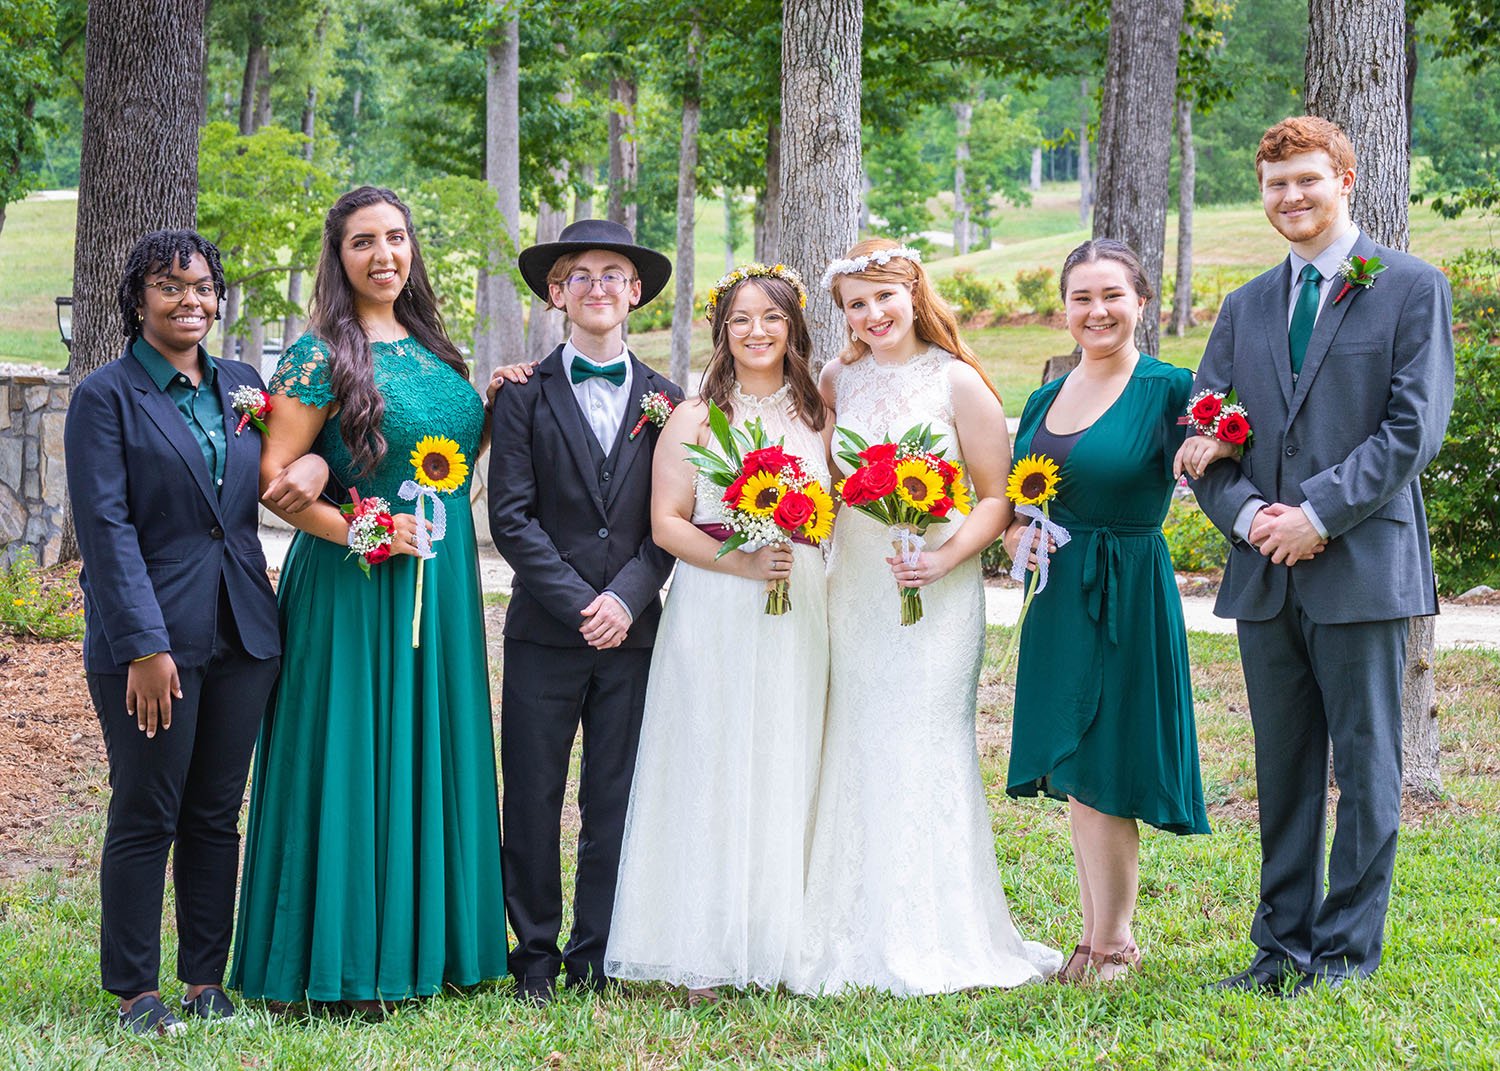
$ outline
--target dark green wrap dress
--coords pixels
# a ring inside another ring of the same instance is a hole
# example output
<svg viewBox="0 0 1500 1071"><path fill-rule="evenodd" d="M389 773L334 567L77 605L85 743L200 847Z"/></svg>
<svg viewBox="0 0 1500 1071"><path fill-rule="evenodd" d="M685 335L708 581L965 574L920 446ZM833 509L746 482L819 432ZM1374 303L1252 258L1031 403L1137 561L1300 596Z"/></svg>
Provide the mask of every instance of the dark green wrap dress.
<svg viewBox="0 0 1500 1071"><path fill-rule="evenodd" d="M1034 602L1024 624L1018 665L1012 748L1006 788L1011 796L1071 797L1103 813L1142 820L1171 833L1209 832L1201 783L1183 611L1162 527L1173 493L1172 460L1185 435L1176 420L1185 410L1194 374L1142 354L1121 396L1075 443L1062 465L1057 497L1049 504L1051 518L1071 532L1072 539L1052 556L1049 583ZM1036 390L1027 403L1020 422L1014 455L1024 457L1065 379Z"/></svg>

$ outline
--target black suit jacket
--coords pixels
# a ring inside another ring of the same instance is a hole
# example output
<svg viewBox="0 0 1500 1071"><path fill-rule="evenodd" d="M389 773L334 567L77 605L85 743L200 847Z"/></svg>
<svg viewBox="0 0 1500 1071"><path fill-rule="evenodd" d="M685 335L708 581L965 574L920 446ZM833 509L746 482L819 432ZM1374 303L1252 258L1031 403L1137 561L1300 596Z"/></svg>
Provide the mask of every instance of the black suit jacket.
<svg viewBox="0 0 1500 1071"><path fill-rule="evenodd" d="M223 409L227 450L222 488L215 489L201 450L169 395L158 389L127 347L126 353L87 376L71 394L65 429L68 486L83 568L80 578L85 604L84 662L90 672L123 672L134 658L167 650L179 666L198 666L208 661L215 635L221 585L226 588L240 640L251 657L270 658L280 655L276 604L258 534L260 433L251 426L235 437L237 420L228 396L237 386L264 386L253 367L236 361L218 362L217 389Z"/></svg>
<svg viewBox="0 0 1500 1071"><path fill-rule="evenodd" d="M497 395L492 418L488 494L492 539L515 573L504 635L547 646L582 647L582 610L606 589L621 597L634 616L624 647L649 647L653 643L661 609L659 593L674 560L652 542L650 516L651 467L659 430L649 422L634 440L627 437L641 415L640 396L659 390L680 403L680 389L631 355L632 381L619 454L603 479L589 447L590 431L573 394L559 345L539 366L527 384L507 384Z"/></svg>

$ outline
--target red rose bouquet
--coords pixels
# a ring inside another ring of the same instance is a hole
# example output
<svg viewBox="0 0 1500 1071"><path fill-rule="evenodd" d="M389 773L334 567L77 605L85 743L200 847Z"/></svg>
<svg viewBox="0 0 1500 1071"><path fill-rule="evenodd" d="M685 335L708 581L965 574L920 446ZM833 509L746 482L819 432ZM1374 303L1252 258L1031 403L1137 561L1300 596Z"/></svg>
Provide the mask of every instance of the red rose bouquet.
<svg viewBox="0 0 1500 1071"><path fill-rule="evenodd" d="M709 426L722 454L696 444L687 444L689 460L712 485L725 488L719 503L723 524L702 527L723 542L716 558L748 545L752 548L794 541L816 546L832 531L833 500L817 480L808 475L800 458L785 451L780 441L769 443L760 420L750 420L743 430L732 428L724 411L710 401ZM765 613L783 615L790 609L789 580L768 581Z"/></svg>
<svg viewBox="0 0 1500 1071"><path fill-rule="evenodd" d="M1194 395L1189 401L1187 413L1178 420L1179 425L1190 426L1196 434L1212 436L1235 446L1247 446L1252 436L1252 430L1245 408L1236 403L1233 389L1227 392L1202 391Z"/></svg>
<svg viewBox="0 0 1500 1071"><path fill-rule="evenodd" d="M342 504L341 509L349 525L348 542L350 555L357 555L358 564L368 579L371 566L385 561L390 557L395 527L389 504L385 499L377 497L360 498L356 488L350 487L352 502Z"/></svg>
<svg viewBox="0 0 1500 1071"><path fill-rule="evenodd" d="M895 550L907 564L913 563L925 544L924 532L934 523L946 523L952 510L967 514L972 500L960 465L947 461L937 445L942 436L931 431L930 425L918 425L896 440L871 444L849 429L837 428L842 440L837 456L851 474L835 488L845 503L888 527ZM920 589L901 587L901 625L912 625L923 617Z"/></svg>

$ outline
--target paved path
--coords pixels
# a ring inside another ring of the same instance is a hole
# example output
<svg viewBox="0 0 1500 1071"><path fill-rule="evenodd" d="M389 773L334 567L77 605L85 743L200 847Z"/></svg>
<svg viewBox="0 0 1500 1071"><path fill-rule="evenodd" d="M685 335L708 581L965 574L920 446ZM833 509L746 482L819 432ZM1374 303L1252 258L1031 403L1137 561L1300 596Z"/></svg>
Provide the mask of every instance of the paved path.
<svg viewBox="0 0 1500 1071"><path fill-rule="evenodd" d="M1500 647L1500 606L1469 606L1445 603L1437 619L1436 642L1442 648L1475 646ZM1231 635L1235 630L1234 622L1215 617L1212 612L1214 598L1206 596L1189 596L1182 599L1187 628L1191 630ZM990 624L1012 624L1020 610L1021 592L1019 588L986 586L986 618ZM512 571L486 540L481 540L479 555L482 583L485 592L509 592ZM270 565L280 566L290 540L290 532L263 526L261 536Z"/></svg>

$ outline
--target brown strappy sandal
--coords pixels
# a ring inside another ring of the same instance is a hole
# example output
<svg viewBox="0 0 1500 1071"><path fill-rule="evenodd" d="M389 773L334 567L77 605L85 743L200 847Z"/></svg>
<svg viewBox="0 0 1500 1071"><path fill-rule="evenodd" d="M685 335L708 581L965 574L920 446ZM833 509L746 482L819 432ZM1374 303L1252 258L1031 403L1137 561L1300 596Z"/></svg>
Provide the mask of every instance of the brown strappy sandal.
<svg viewBox="0 0 1500 1071"><path fill-rule="evenodd" d="M1062 984L1073 984L1080 980L1086 973L1089 967L1091 950L1089 946L1082 944L1077 945L1061 969L1053 976L1054 980Z"/></svg>
<svg viewBox="0 0 1500 1071"><path fill-rule="evenodd" d="M1141 950L1133 944L1125 949L1111 953L1089 952L1088 968L1097 981L1108 983L1114 981L1131 973L1138 968L1142 958Z"/></svg>

